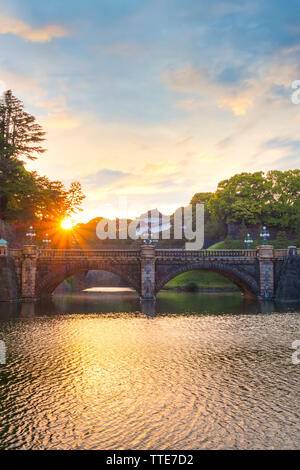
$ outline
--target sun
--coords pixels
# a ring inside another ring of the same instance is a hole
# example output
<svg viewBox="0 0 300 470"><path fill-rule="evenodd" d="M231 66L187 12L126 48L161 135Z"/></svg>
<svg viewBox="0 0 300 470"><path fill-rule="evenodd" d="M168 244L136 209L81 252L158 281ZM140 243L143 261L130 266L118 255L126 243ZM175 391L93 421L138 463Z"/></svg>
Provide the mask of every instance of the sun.
<svg viewBox="0 0 300 470"><path fill-rule="evenodd" d="M69 230L76 224L70 219L64 219L61 223L61 227L65 230Z"/></svg>

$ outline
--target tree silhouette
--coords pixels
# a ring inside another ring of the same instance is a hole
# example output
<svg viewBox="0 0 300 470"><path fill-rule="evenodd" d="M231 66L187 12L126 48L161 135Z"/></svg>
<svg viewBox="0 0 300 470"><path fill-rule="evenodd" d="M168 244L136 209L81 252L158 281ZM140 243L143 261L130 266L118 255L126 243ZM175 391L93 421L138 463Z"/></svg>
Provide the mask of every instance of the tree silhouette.
<svg viewBox="0 0 300 470"><path fill-rule="evenodd" d="M41 154L46 150L40 145L45 139L45 133L37 122L35 117L24 111L24 106L21 100L14 96L11 90L7 90L0 101L0 157L5 159L16 158L19 160L26 158L32 160L36 158L35 153Z"/></svg>

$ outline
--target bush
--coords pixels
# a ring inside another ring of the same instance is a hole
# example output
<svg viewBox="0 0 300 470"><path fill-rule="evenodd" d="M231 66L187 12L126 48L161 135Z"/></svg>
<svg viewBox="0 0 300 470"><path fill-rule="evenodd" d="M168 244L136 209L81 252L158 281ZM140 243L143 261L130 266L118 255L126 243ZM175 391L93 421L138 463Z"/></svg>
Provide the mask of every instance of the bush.
<svg viewBox="0 0 300 470"><path fill-rule="evenodd" d="M189 282L186 287L186 290L190 292L197 292L199 290L198 286L196 282Z"/></svg>

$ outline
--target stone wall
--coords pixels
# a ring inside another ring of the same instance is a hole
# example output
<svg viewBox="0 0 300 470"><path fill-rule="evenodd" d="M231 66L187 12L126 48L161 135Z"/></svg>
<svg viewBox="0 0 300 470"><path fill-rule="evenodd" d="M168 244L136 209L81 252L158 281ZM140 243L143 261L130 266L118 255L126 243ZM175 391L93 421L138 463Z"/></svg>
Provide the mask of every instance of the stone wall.
<svg viewBox="0 0 300 470"><path fill-rule="evenodd" d="M15 270L14 262L12 258L4 256L0 258L0 302L5 301L12 301L17 300L20 296L18 289L18 285Z"/></svg>
<svg viewBox="0 0 300 470"><path fill-rule="evenodd" d="M289 256L282 266L279 280L276 292L276 299L283 301L300 301L300 255L296 256Z"/></svg>

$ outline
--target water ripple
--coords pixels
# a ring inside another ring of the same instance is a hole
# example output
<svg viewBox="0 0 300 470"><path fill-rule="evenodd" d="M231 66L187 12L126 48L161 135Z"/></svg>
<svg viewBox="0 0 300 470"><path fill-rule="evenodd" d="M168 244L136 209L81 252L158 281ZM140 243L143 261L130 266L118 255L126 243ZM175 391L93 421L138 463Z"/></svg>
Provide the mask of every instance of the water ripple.
<svg viewBox="0 0 300 470"><path fill-rule="evenodd" d="M299 389L300 367L291 363L291 345L300 330L300 316L296 313L264 315L196 315L160 316L150 319L138 314L64 315L36 317L28 321L18 318L1 323L1 336L7 344L8 354L7 365L0 368L0 449L223 449L246 449L299 448L300 436L299 411Z"/></svg>

